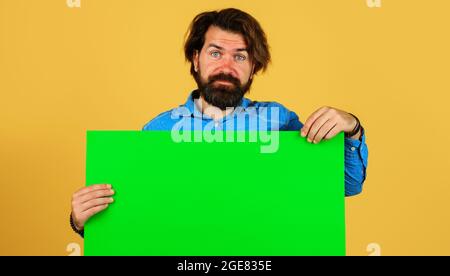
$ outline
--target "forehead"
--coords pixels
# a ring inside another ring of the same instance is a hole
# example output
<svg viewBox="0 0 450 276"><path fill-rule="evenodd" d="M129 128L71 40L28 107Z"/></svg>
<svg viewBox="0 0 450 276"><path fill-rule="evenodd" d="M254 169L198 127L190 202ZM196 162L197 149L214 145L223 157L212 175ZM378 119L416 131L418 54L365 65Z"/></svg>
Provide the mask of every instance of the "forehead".
<svg viewBox="0 0 450 276"><path fill-rule="evenodd" d="M233 33L222 29L216 26L211 26L208 30L205 35L205 42L204 46L207 47L212 43L222 47L229 50L245 48L247 47L244 39L242 35L237 33Z"/></svg>

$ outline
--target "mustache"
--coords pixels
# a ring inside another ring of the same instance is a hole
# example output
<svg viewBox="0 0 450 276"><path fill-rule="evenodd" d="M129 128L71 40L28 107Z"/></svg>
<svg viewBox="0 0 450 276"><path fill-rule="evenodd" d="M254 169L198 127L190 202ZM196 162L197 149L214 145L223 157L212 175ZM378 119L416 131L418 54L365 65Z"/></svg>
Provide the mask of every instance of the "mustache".
<svg viewBox="0 0 450 276"><path fill-rule="evenodd" d="M236 87L240 87L241 85L240 80L236 78L231 75L223 73L219 73L219 74L212 76L208 78L208 83L210 86L213 82L218 81L226 81L230 82L236 86Z"/></svg>

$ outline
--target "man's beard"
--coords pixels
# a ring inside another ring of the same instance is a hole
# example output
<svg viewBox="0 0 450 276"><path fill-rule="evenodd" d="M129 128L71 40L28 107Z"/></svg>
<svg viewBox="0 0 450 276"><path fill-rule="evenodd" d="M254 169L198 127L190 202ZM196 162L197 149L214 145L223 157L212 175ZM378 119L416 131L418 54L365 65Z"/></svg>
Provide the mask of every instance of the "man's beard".
<svg viewBox="0 0 450 276"><path fill-rule="evenodd" d="M199 90L200 94L206 102L225 111L228 108L235 108L241 101L244 95L249 91L252 82L251 78L246 84L242 85L239 79L227 74L222 73L212 76L208 78L207 82L203 81L199 72L195 77ZM216 84L215 82L220 80L221 81L226 81L231 83L231 85Z"/></svg>

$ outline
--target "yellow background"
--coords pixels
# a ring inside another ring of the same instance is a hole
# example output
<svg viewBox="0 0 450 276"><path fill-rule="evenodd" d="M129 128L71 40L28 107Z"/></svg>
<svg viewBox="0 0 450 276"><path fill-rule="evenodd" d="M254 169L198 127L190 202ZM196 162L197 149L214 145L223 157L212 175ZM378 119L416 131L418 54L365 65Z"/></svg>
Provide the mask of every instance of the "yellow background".
<svg viewBox="0 0 450 276"><path fill-rule="evenodd" d="M200 11L229 7L241 8L255 16L266 30L273 55L273 63L266 74L257 77L249 97L255 100L271 100L280 102L298 113L302 121L321 105L333 106L358 114L366 129L370 157L368 175L363 195L346 199L347 251L348 255L368 255L367 246L371 243L379 244L382 255L450 255L450 178L449 119L450 25L450 1L381 0L382 8L368 8L366 0L276 1L207 1L81 0L81 8L69 8L64 0L0 0L0 255L67 255L66 246L74 242L82 245L82 240L71 231L68 222L71 194L83 185L85 180L85 130L138 130L157 114L183 103L194 86L182 53L183 36L191 20Z"/></svg>

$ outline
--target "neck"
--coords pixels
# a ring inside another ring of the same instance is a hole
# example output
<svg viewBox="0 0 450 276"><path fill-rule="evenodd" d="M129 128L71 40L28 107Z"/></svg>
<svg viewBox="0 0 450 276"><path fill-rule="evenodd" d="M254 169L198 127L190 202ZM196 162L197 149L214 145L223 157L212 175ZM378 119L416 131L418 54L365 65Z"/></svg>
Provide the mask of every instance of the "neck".
<svg viewBox="0 0 450 276"><path fill-rule="evenodd" d="M206 102L202 96L200 96L198 100L195 101L196 104L198 109L201 110L202 114L206 115L210 117L214 120L217 121L230 114L233 112L234 108L228 108L225 110L221 110L221 109Z"/></svg>

